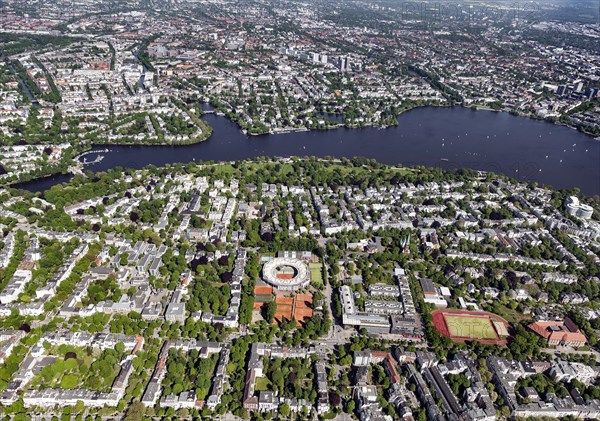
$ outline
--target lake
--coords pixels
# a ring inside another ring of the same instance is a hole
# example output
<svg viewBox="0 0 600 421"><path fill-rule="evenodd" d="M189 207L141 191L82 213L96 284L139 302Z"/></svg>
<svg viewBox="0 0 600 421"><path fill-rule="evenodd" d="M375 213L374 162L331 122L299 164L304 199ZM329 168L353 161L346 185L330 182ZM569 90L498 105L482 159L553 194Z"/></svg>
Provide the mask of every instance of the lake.
<svg viewBox="0 0 600 421"><path fill-rule="evenodd" d="M600 141L569 128L500 112L473 110L461 107L442 108L426 107L412 110L399 116L398 126L388 128L340 129L324 131L297 132L273 135L245 136L234 123L221 116L209 113L203 117L214 129L213 136L207 141L195 145L179 146L108 146L112 151L104 154L102 162L86 166L87 170L100 171L118 166L137 169L152 164L159 166L174 162L230 161L263 156L317 156L348 157L361 156L375 159L385 164L420 165L450 169L465 167L505 174L523 181L536 181L559 188L579 187L586 195L600 194ZM33 191L42 191L55 184L70 180L69 175L57 175L24 183L20 187ZM93 160L96 155L90 154L87 159Z"/></svg>

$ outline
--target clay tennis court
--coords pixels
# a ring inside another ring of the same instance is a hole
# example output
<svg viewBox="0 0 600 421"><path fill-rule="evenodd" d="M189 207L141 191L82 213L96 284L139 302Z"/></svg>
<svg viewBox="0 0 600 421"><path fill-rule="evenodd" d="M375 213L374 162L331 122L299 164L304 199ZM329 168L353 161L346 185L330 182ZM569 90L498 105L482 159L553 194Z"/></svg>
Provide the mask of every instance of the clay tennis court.
<svg viewBox="0 0 600 421"><path fill-rule="evenodd" d="M299 294L294 297L289 297L277 296L276 299L277 306L274 318L274 323L281 323L283 319L290 320L292 319L292 314L298 325L302 324L307 319L313 316L312 303L312 294Z"/></svg>
<svg viewBox="0 0 600 421"><path fill-rule="evenodd" d="M269 286L259 286L257 285L254 290L254 294L257 295L261 295L272 294L273 292L273 287Z"/></svg>
<svg viewBox="0 0 600 421"><path fill-rule="evenodd" d="M273 323L275 324L275 323L279 324L279 323L283 322L284 318L289 321L292 317L292 306L290 305L282 306L278 305L274 317Z"/></svg>
<svg viewBox="0 0 600 421"><path fill-rule="evenodd" d="M311 294L298 294L295 298L294 313L294 317L297 322L302 323L307 319L313 316L312 303L313 298Z"/></svg>
<svg viewBox="0 0 600 421"><path fill-rule="evenodd" d="M277 296L275 301L277 305L275 314L274 318L274 322L281 323L284 317L287 320L291 320L293 312L293 306L294 298L290 297Z"/></svg>

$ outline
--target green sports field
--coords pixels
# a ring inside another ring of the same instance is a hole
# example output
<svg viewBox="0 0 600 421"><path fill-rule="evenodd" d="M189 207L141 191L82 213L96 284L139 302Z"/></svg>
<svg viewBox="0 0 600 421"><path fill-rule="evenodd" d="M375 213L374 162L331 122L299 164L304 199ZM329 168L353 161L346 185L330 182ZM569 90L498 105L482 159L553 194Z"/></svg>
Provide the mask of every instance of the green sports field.
<svg viewBox="0 0 600 421"><path fill-rule="evenodd" d="M451 336L456 337L464 337L476 339L497 339L497 334L489 318L487 317L476 317L444 314L444 316L448 330Z"/></svg>
<svg viewBox="0 0 600 421"><path fill-rule="evenodd" d="M323 286L322 271L322 263L316 263L312 262L310 263L309 263L311 282L312 285L318 288Z"/></svg>

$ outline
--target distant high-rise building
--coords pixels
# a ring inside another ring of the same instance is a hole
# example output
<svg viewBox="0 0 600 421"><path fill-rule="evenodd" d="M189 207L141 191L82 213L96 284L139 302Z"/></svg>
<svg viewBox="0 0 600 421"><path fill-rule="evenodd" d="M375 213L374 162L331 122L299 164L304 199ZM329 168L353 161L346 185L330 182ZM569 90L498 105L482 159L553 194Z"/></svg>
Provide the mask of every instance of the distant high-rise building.
<svg viewBox="0 0 600 421"><path fill-rule="evenodd" d="M585 97L590 101L598 96L598 88L586 88L585 92L584 93Z"/></svg>
<svg viewBox="0 0 600 421"><path fill-rule="evenodd" d="M348 57L344 56L340 56L338 60L338 66L340 71L345 72L350 70L349 61Z"/></svg>
<svg viewBox="0 0 600 421"><path fill-rule="evenodd" d="M559 85L556 92L558 96L559 95L564 95L566 92L566 86L564 85Z"/></svg>

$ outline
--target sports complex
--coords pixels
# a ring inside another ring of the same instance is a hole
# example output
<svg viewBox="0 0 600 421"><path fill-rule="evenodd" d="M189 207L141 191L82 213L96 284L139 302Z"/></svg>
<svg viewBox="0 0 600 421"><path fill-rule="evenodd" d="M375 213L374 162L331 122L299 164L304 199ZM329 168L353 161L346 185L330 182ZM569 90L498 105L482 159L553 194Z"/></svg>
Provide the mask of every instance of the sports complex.
<svg viewBox="0 0 600 421"><path fill-rule="evenodd" d="M310 283L310 273L307 265L303 260L287 257L275 257L263 265L263 279L271 285L281 290L296 290L306 286Z"/></svg>
<svg viewBox="0 0 600 421"><path fill-rule="evenodd" d="M444 310L437 310L432 312L433 322L435 327L442 336L445 336L456 342L477 341L484 344L503 345L507 344L508 340L510 325L505 319L492 313L481 311L451 310L446 309Z"/></svg>

